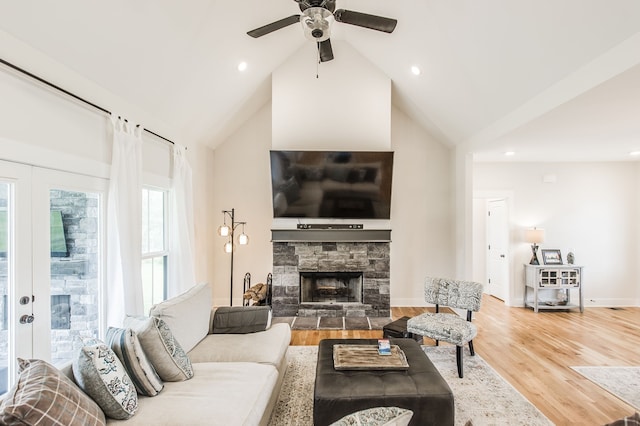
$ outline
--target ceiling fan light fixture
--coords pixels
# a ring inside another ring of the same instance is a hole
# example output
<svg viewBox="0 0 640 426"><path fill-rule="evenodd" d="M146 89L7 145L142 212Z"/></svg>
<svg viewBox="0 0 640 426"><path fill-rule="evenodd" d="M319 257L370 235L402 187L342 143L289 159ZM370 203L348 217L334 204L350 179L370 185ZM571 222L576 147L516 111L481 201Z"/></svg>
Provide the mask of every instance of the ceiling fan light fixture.
<svg viewBox="0 0 640 426"><path fill-rule="evenodd" d="M320 7L310 7L305 9L300 17L300 21L306 38L315 42L322 42L330 38L331 22L334 18L332 13L327 9Z"/></svg>

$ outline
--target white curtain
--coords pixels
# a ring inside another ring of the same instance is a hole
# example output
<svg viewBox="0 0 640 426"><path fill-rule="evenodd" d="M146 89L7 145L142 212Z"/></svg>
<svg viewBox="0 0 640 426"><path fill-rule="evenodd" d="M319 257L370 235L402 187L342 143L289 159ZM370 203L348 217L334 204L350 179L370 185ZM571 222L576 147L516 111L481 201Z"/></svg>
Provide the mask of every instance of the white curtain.
<svg viewBox="0 0 640 426"><path fill-rule="evenodd" d="M170 199L170 229L172 230L171 249L169 257L167 291L167 297L173 297L187 290L195 285L194 260L193 256L194 250L194 229L192 183L192 171L186 157L186 148L176 144L173 149L172 197Z"/></svg>
<svg viewBox="0 0 640 426"><path fill-rule="evenodd" d="M143 315L143 295L141 275L141 243L142 221L141 214L142 168L141 138L142 128L126 122L122 119L112 116L113 130L113 149L109 191L107 205L107 288L106 295L107 325L121 327L124 315Z"/></svg>

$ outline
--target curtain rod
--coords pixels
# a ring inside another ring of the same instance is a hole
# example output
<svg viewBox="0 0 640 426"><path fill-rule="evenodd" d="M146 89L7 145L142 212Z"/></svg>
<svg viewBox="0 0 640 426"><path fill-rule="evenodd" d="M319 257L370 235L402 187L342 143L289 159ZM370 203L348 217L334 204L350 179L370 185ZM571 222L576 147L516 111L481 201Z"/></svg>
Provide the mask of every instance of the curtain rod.
<svg viewBox="0 0 640 426"><path fill-rule="evenodd" d="M0 59L0 63L1 63L17 71L50 87L90 106L107 114L111 115L110 111L73 93L58 86L32 73L9 62L1 58ZM175 142L156 133L148 129L143 128L144 131L167 142L175 145Z"/></svg>

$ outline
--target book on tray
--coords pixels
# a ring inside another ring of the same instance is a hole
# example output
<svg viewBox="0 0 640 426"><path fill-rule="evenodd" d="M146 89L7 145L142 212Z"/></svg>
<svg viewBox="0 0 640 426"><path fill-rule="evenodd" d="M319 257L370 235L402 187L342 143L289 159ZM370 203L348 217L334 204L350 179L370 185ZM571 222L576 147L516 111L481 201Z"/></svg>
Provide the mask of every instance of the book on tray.
<svg viewBox="0 0 640 426"><path fill-rule="evenodd" d="M378 353L381 355L391 355L391 348L389 339L379 339L378 342Z"/></svg>

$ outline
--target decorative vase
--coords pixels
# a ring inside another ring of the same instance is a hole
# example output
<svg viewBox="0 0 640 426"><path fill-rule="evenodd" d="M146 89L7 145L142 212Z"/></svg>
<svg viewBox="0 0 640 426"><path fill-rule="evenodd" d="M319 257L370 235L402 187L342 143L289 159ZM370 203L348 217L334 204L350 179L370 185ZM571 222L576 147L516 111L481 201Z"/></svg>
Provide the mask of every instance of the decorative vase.
<svg viewBox="0 0 640 426"><path fill-rule="evenodd" d="M571 265L573 265L575 260L575 256L573 252L571 251L569 251L567 255L567 263Z"/></svg>

